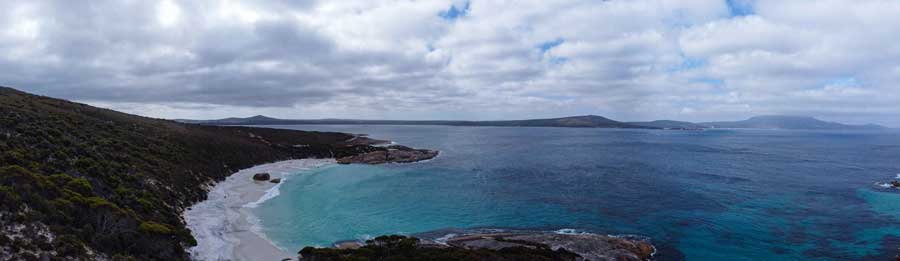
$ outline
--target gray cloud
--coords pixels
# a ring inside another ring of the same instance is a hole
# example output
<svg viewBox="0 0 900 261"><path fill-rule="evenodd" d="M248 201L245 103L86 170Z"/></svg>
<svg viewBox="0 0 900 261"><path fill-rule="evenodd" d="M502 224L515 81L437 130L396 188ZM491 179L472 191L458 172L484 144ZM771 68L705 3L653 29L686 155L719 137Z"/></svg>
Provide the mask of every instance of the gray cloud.
<svg viewBox="0 0 900 261"><path fill-rule="evenodd" d="M211 118L264 113L281 117L423 118L474 119L547 117L576 114L602 114L625 120L666 118L695 121L729 119L772 113L804 114L856 123L871 121L900 127L900 48L893 44L900 39L898 1L743 1L738 9L722 0L659 1L518 1L515 6L496 1L471 1L467 12L450 20L439 15L453 6L464 6L464 1L397 2L393 1L200 1L101 1L86 3L66 1L8 1L0 5L0 83L42 94L77 100L151 116L173 118ZM550 49L541 47L558 40Z"/></svg>

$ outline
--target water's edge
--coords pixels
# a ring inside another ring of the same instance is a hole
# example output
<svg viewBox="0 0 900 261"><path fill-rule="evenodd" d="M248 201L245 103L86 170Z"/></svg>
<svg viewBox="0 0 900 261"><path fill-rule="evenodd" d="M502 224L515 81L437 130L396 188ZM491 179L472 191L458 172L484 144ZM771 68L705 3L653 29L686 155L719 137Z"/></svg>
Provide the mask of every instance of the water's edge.
<svg viewBox="0 0 900 261"><path fill-rule="evenodd" d="M207 199L194 205L183 213L187 225L198 244L189 250L192 259L199 260L280 260L293 257L292 251L285 251L279 248L262 233L258 218L249 210L279 195L280 185L292 175L306 173L311 170L336 163L334 159L302 159L283 161L260 165L239 171L213 186L209 191ZM266 181L253 181L252 175L263 172L269 173L272 178L281 178L281 183L276 184Z"/></svg>

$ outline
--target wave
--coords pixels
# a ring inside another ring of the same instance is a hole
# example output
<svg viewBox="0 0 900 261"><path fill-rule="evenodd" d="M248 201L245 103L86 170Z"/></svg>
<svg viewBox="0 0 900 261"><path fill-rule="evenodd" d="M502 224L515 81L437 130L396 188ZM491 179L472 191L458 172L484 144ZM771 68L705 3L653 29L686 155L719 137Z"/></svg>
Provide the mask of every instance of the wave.
<svg viewBox="0 0 900 261"><path fill-rule="evenodd" d="M289 253L285 249L266 237L260 219L252 213L251 209L280 195L280 186L286 181L286 177L307 172L314 169L335 163L333 159L306 159L304 160L290 160L260 165L245 169L231 175L224 181L218 183L209 191L207 200L199 202L183 213L187 225L191 230L192 235L197 239L198 245L189 249L192 258L198 260L228 260L243 259L235 251L243 246L248 246L242 241L255 239L238 234L239 231L249 231L264 242L284 253ZM265 190L257 200L250 202L242 197L255 189L262 189L259 184L251 180L253 174L261 172L272 173L281 178L281 182ZM283 253L266 253L270 250L262 250L256 255L265 256L271 255L277 256Z"/></svg>
<svg viewBox="0 0 900 261"><path fill-rule="evenodd" d="M326 161L316 162L308 165L304 164L298 166L289 165L285 166L278 166L284 170L276 172L279 174L281 181L274 186L266 190L265 194L255 201L243 205L242 207L250 209L256 208L260 205L280 195L280 187L288 181L290 176L307 173L313 170L325 166L330 165L334 162ZM263 225L260 218L251 211L247 211L245 218L249 224L248 230L255 234L277 248L288 253L289 250L267 237L263 229Z"/></svg>
<svg viewBox="0 0 900 261"><path fill-rule="evenodd" d="M285 182L289 180L289 177L295 175L303 173L319 168L323 166L328 165L328 163L317 162L308 166L298 167L293 167L286 169L288 170L278 172L281 179L279 183L272 187L266 190L265 194L255 201L243 205L243 207L248 208L255 208L263 203L272 199L280 195L280 188Z"/></svg>
<svg viewBox="0 0 900 261"><path fill-rule="evenodd" d="M552 232L557 234L570 235L582 235L589 234L591 233L575 230L577 229L567 228L563 228Z"/></svg>
<svg viewBox="0 0 900 261"><path fill-rule="evenodd" d="M447 241L453 238L458 236L458 234L454 233L449 233L445 235L438 237L432 240L435 242L442 245L447 245Z"/></svg>
<svg viewBox="0 0 900 261"><path fill-rule="evenodd" d="M245 204L243 207L248 208L255 208L259 206L259 205L280 195L280 187L287 179L287 174L282 174L281 182L270 188L266 190L265 194L256 201Z"/></svg>
<svg viewBox="0 0 900 261"><path fill-rule="evenodd" d="M401 163L404 164L416 164L430 162L435 160L439 157L441 157L443 153L440 153L440 152L432 158L430 159L422 160L414 162L408 163Z"/></svg>

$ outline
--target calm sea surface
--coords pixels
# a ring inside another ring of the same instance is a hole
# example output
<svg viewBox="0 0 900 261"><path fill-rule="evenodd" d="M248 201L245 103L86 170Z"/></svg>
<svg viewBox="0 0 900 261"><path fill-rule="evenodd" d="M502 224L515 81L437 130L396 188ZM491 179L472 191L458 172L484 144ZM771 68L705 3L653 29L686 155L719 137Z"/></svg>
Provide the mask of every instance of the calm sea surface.
<svg viewBox="0 0 900 261"><path fill-rule="evenodd" d="M415 164L361 165L336 165L288 178L281 186L281 195L254 209L268 238L287 250L296 251L307 245L326 246L339 240L361 239L384 234L414 234L450 228L506 228L552 230L567 228L603 234L633 234L647 236L664 249L662 259L715 260L886 259L900 252L900 190L880 188L872 183L895 178L900 172L900 131L864 131L844 132L822 131L734 130L682 131L596 129L415 126L298 125L270 127L360 133L414 147L439 149L443 153L435 160Z"/></svg>

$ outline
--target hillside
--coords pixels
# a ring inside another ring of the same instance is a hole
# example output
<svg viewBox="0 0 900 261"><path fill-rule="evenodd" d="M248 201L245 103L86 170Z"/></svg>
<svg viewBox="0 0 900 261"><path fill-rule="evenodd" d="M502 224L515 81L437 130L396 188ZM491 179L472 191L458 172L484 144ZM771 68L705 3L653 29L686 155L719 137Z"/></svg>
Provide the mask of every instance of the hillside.
<svg viewBox="0 0 900 261"><path fill-rule="evenodd" d="M726 122L707 122L699 124L709 128L737 128L760 129L802 129L835 130L873 129L882 129L886 128L875 124L861 125L850 125L833 122L823 121L812 117L802 116L767 115L765 116L758 116L752 117L746 120Z"/></svg>
<svg viewBox="0 0 900 261"><path fill-rule="evenodd" d="M134 258L138 260L184 260L188 258L184 249L196 243L179 215L186 207L205 198L207 186L240 169L263 163L294 158L350 156L379 149L355 139L353 144L344 143L353 135L340 133L314 132L238 127L203 126L141 117L62 100L28 94L10 88L0 87L0 209L0 260L37 260L42 256L64 256L84 259L113 258Z"/></svg>
<svg viewBox="0 0 900 261"><path fill-rule="evenodd" d="M288 125L311 124L335 124L358 125L434 125L457 126L484 126L517 127L570 127L593 128L653 128L655 127L642 126L616 121L600 116L592 115L542 119L516 120L492 121L454 121L432 120L407 121L401 120L361 120L339 119L298 120L286 119L277 119L259 115L246 118L228 118L216 120L175 120L180 122L204 124L209 125Z"/></svg>

